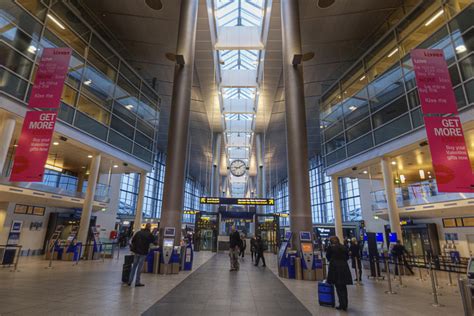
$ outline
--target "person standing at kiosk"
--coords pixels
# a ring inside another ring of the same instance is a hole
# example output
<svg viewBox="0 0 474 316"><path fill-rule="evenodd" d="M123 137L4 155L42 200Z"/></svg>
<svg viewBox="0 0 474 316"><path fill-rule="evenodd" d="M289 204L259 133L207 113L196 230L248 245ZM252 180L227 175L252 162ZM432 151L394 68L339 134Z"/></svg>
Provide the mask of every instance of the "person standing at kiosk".
<svg viewBox="0 0 474 316"><path fill-rule="evenodd" d="M239 248L241 243L240 236L239 232L236 230L235 226L232 226L229 241L229 248L230 266L230 271L238 271L240 267L239 263L238 258L240 252L240 248Z"/></svg>
<svg viewBox="0 0 474 316"><path fill-rule="evenodd" d="M136 272L135 287L140 287L145 285L140 282L141 272L147 255L148 255L150 244L156 244L155 238L151 232L151 223L146 223L145 228L139 231L132 237L130 249L133 252L134 256L133 264L128 282L130 287Z"/></svg>
<svg viewBox="0 0 474 316"><path fill-rule="evenodd" d="M333 235L330 239L330 244L326 253L326 257L329 262L329 266L327 279L327 283L332 284L335 286L340 305L335 309L347 311L348 306L348 298L347 285L352 285L352 275L348 264L349 254L347 248L341 244L339 238Z"/></svg>

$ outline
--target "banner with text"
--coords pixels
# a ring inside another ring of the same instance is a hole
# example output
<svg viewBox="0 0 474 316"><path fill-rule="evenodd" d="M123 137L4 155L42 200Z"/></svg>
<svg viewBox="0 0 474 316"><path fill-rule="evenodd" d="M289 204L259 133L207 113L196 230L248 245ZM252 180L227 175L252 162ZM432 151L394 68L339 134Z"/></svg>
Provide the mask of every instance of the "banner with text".
<svg viewBox="0 0 474 316"><path fill-rule="evenodd" d="M67 73L72 51L71 48L44 48L39 64L28 104L30 108L58 108L59 106L63 89L64 83Z"/></svg>
<svg viewBox="0 0 474 316"><path fill-rule="evenodd" d="M47 159L56 120L57 113L52 111L28 111L25 117L17 148L15 153L13 169L10 177L10 181L15 182L40 182L43 180L44 170Z"/></svg>
<svg viewBox="0 0 474 316"><path fill-rule="evenodd" d="M449 72L444 56L443 50L435 49L415 49L411 51L411 58L413 63L416 81L423 114L453 114L458 112Z"/></svg>
<svg viewBox="0 0 474 316"><path fill-rule="evenodd" d="M425 117L424 119L432 158L432 162L436 177L439 192L474 192L473 183L472 171L461 123L459 117Z"/></svg>

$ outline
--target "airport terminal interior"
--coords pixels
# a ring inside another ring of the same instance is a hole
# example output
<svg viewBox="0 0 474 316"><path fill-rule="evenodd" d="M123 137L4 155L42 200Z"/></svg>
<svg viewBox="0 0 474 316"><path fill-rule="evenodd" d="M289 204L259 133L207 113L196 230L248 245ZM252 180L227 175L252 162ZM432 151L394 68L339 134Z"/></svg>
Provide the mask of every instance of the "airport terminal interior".
<svg viewBox="0 0 474 316"><path fill-rule="evenodd" d="M368 315L474 315L474 0L0 0L0 315Z"/></svg>

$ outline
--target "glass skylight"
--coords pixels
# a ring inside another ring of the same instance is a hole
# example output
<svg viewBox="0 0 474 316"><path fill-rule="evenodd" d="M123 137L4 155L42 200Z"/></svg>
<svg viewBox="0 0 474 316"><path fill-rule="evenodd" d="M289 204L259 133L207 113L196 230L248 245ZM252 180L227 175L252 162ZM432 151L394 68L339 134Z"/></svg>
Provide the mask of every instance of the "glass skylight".
<svg viewBox="0 0 474 316"><path fill-rule="evenodd" d="M223 98L228 99L254 99L256 94L256 88L223 88L222 91Z"/></svg>
<svg viewBox="0 0 474 316"><path fill-rule="evenodd" d="M228 70L240 69L251 70L256 70L258 63L258 50L223 50L219 52L219 60L221 64L221 69Z"/></svg>
<svg viewBox="0 0 474 316"><path fill-rule="evenodd" d="M217 26L260 26L262 21L264 0L217 0L215 7L215 14L217 22Z"/></svg>

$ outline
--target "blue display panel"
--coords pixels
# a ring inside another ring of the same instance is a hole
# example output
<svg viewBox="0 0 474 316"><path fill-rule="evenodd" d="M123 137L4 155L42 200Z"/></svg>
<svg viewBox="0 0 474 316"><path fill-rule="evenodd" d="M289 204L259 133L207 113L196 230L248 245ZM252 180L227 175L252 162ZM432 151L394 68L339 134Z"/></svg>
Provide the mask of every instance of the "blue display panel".
<svg viewBox="0 0 474 316"><path fill-rule="evenodd" d="M311 232L303 231L304 232L300 232L300 241L311 241Z"/></svg>

